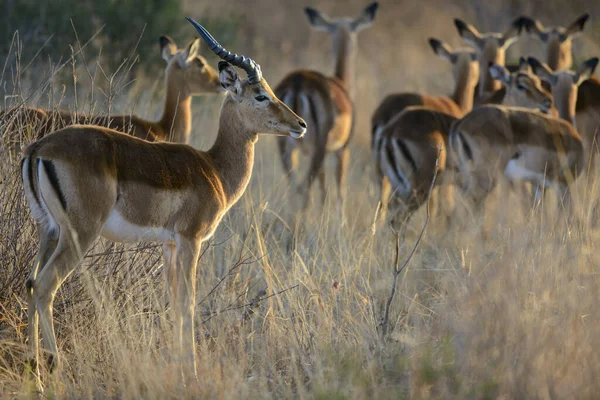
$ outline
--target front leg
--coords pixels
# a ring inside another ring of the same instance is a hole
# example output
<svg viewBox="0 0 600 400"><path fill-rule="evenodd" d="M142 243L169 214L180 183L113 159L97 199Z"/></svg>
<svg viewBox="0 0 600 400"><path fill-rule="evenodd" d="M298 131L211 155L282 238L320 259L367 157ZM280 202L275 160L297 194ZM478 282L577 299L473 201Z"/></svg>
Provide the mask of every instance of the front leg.
<svg viewBox="0 0 600 400"><path fill-rule="evenodd" d="M194 320L196 281L196 268L202 241L196 238L189 238L182 235L176 235L176 254L175 263L177 271L177 288L176 299L173 299L173 306L177 308L177 313L179 316L178 324L181 324L181 339L179 353L181 356L183 377L186 382L197 378L195 364L195 343Z"/></svg>

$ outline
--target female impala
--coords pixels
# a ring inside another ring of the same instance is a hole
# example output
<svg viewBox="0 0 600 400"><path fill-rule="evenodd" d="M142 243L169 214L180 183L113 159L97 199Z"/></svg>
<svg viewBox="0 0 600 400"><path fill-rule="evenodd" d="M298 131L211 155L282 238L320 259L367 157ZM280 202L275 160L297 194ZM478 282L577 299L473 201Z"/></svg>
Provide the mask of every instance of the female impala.
<svg viewBox="0 0 600 400"><path fill-rule="evenodd" d="M213 51L224 60L219 63L219 80L227 94L222 106L217 140L209 151L203 152L182 144L152 143L108 129L99 127L72 126L51 134L32 144L26 149L22 164L22 178L30 209L37 222L40 245L39 255L27 282L31 358L38 358L38 316L51 366L56 361L57 349L52 319L52 302L58 288L77 266L92 243L101 236L114 241L133 241L151 240L162 242L166 277L173 310L175 341L179 356L188 360L187 369L181 369L186 374L195 375L194 321L194 303L196 268L201 244L211 236L225 214L244 192L251 176L255 145L259 132L301 138L306 130L306 123L278 99L262 76L260 66L250 59L227 52L199 23L189 19ZM242 68L247 72L248 80L240 80L234 66Z"/></svg>
<svg viewBox="0 0 600 400"><path fill-rule="evenodd" d="M448 45L436 39L430 38L429 43L435 53L452 64L454 83L454 90L451 96L429 96L424 94L407 92L388 95L374 112L371 120L372 134L372 149L376 159L379 153L383 129L390 121L407 107L412 106L423 106L443 112L458 117L471 110L476 87L480 74L476 54L470 50L454 50Z"/></svg>
<svg viewBox="0 0 600 400"><path fill-rule="evenodd" d="M451 154L456 157L456 161L460 171L465 179L463 188L472 198L477 206L482 206L486 197L496 184L499 174L503 174L509 181L528 181L535 185L537 195L541 194L540 188L553 187L556 191L560 202L569 202L569 185L582 171L584 164L582 139L569 121L574 116L578 85L592 75L598 60L592 59L583 64L577 73L561 73L561 83L568 87L569 95L564 98L565 104L560 104L559 99L555 99L562 120L546 116L538 112L517 108L510 108L498 106L486 106L477 108L453 125L450 135Z"/></svg>
<svg viewBox="0 0 600 400"><path fill-rule="evenodd" d="M449 184L453 183L452 176L457 169L456 160L449 156L448 151L449 134L452 126L457 120L456 116L432 109L418 106L407 108L387 125L382 132L383 141L378 159L381 169L390 185L391 198L389 193L382 193L383 204L389 200L391 211L392 223L398 230L426 200L436 169L436 162L439 168L436 183L446 189L441 195L439 207L443 209L448 218L453 207L453 199ZM546 109L552 105L551 96L543 88L539 79L530 70L526 61L522 60L520 70L511 74L503 67L494 64L490 67L493 76L501 75L506 85L505 103L515 105Z"/></svg>
<svg viewBox="0 0 600 400"><path fill-rule="evenodd" d="M550 85L560 117L571 123L575 127L582 137L584 148L584 162L586 166L593 162L595 157L597 142L597 128L600 123L600 101L591 99L585 104L580 104L580 101L585 101L579 94L577 86L582 85L589 81L581 81L581 76L588 77L592 74L583 74L582 70L589 70L594 71L598 62L598 58L593 58L582 64L578 73L568 70L564 70L553 72L548 65L542 63L533 57L529 57L528 61L536 74ZM600 91L595 94L600 97ZM587 108L588 112L583 111Z"/></svg>
<svg viewBox="0 0 600 400"><path fill-rule="evenodd" d="M137 137L154 141L163 141L168 140L180 143L188 143L191 130L191 97L203 93L217 93L221 91L218 73L213 69L199 53L200 47L200 39L194 39L186 49L178 50L174 41L167 36L161 36L159 40L162 56L168 64L165 70L165 82L166 94L162 117L157 121L150 121L131 115L109 116L95 116L75 114L70 111L46 110L35 108L16 108L9 111L0 116L6 131L17 131L22 126L33 125L33 131L38 139L53 131L77 123L98 125L125 132ZM21 143L13 143L11 147L15 147ZM20 140L13 136L11 140Z"/></svg>
<svg viewBox="0 0 600 400"><path fill-rule="evenodd" d="M401 93L388 96L374 114L372 120L374 131L372 146L376 170L376 179L381 180L381 201L382 207L381 218L385 218L388 200L393 186L396 191L398 190L397 180L391 185L389 174L385 173L385 166L381 159L385 154L381 152L389 137L394 135L399 131L428 131L432 124L436 125L441 120L445 121L449 118L459 118L472 108L475 88L479 78L479 68L475 53L471 50L454 50L448 45L436 39L430 39L429 43L436 54L452 63L455 88L451 97L443 96L429 96L416 93ZM391 108L405 110L414 105L433 111L429 113L425 111L413 114L409 117L400 118L401 112L394 117L387 113ZM449 189L445 188L445 197L450 197ZM384 122L387 117L391 121ZM432 121L425 120L433 117ZM439 120L436 116L439 112Z"/></svg>
<svg viewBox="0 0 600 400"><path fill-rule="evenodd" d="M507 48L517 40L521 31L521 26L517 23L519 20L514 21L506 33L481 33L474 27L459 19L455 19L454 22L460 36L468 43L475 48L478 53L480 68L482 72L479 83L476 104L495 103L502 103L501 95L498 99L498 93L502 88L502 84L492 77L488 68L491 63L503 66L505 65L505 57ZM515 71L518 67L508 67L511 72Z"/></svg>
<svg viewBox="0 0 600 400"><path fill-rule="evenodd" d="M546 28L538 21L524 16L519 18L515 24L524 28L530 33L534 33L545 45L546 57L546 61L550 68L555 71L570 69L573 63L572 52L572 40L581 34L590 15L587 12L577 19L566 28L558 26Z"/></svg>
<svg viewBox="0 0 600 400"><path fill-rule="evenodd" d="M539 21L526 17L520 17L521 25L530 32L535 34L544 44L546 53L546 62L550 70L557 71L567 70L571 68L573 62L572 53L572 40L581 35L590 16L587 12L578 18L566 28L558 26L546 28ZM578 132L583 136L585 151L593 157L588 161L593 161L594 155L597 151L596 135L600 127L600 80L594 76L580 84L577 94L577 98L575 118Z"/></svg>
<svg viewBox="0 0 600 400"><path fill-rule="evenodd" d="M325 198L325 174L323 165L326 153L335 153L337 162L336 176L339 200L343 203L343 191L349 158L349 144L354 123L354 109L351 96L353 89L353 68L357 50L356 36L359 31L371 25L379 4L375 2L370 5L355 19L343 18L331 20L324 14L311 8L305 10L311 24L316 29L328 32L333 38L333 47L335 58L335 77L327 77L316 71L301 70L293 72L283 79L275 90L276 94L280 98L308 122L309 130L304 141L298 142L283 138L279 139L279 148L284 171L304 197L304 209L308 206L310 190L315 178L319 178L323 199ZM301 186L297 186L295 174L299 148L311 154L311 159L306 180Z"/></svg>

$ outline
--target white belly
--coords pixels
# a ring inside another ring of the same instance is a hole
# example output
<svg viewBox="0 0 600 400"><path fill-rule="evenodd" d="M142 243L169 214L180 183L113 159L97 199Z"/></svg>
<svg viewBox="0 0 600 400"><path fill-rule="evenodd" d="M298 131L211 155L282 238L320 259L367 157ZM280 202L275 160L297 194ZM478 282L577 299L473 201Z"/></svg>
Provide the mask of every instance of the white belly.
<svg viewBox="0 0 600 400"><path fill-rule="evenodd" d="M527 181L532 182L543 183L546 177L544 175L534 171L530 171L519 163L519 160L510 160L507 165L505 172L505 176L508 180L513 181Z"/></svg>
<svg viewBox="0 0 600 400"><path fill-rule="evenodd" d="M112 241L119 242L129 242L152 241L166 242L174 240L174 233L162 227L155 227L141 226L133 224L122 217L119 212L113 209L103 227L101 233L102 236Z"/></svg>

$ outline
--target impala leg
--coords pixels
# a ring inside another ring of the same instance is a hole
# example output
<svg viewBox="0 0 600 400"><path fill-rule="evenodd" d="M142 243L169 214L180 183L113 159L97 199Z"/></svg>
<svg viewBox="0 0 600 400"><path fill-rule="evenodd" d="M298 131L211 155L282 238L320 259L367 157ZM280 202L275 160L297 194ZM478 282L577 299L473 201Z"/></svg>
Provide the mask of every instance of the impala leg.
<svg viewBox="0 0 600 400"><path fill-rule="evenodd" d="M177 349L178 352L181 347L181 342L182 338L181 333L182 326L180 316L177 312L178 308L176 301L178 297L178 289L177 270L175 262L176 258L176 246L174 242L163 243L163 261L167 291L169 300L172 326L172 332L173 348ZM179 358L180 354L176 354L177 361L180 362Z"/></svg>
<svg viewBox="0 0 600 400"><path fill-rule="evenodd" d="M308 208L310 200L310 190L315 179L318 176L319 172L323 167L326 152L324 146L316 146L311 158L308 172L303 189L304 201L303 210L306 210Z"/></svg>
<svg viewBox="0 0 600 400"><path fill-rule="evenodd" d="M345 198L346 176L348 166L350 159L350 149L346 146L336 152L336 177L338 193L338 197L340 201L341 206L343 207L343 203Z"/></svg>
<svg viewBox="0 0 600 400"><path fill-rule="evenodd" d="M446 221L446 229L449 229L451 227L452 219L455 207L454 192L454 185L450 184L446 184L448 185L443 185L438 188L439 192L438 195L439 205L439 209L443 217Z"/></svg>
<svg viewBox="0 0 600 400"><path fill-rule="evenodd" d="M177 243L177 253L175 262L177 270L178 281L177 298L177 307L181 317L181 345L180 352L183 356L182 361L184 361L183 369L185 381L196 378L195 355L195 342L194 321L196 278L196 268L201 245L201 241L194 239L189 239L179 236L176 241Z"/></svg>
<svg viewBox="0 0 600 400"><path fill-rule="evenodd" d="M39 339L39 318L33 294L33 285L40 269L40 266L46 265L53 252L55 251L57 244L56 234L50 231L42 225L38 223L38 235L40 246L38 254L32 269L26 282L28 303L28 336L29 352L28 357L30 366L33 373L39 378L39 370L37 361L38 357Z"/></svg>
<svg viewBox="0 0 600 400"><path fill-rule="evenodd" d="M389 205L392 188L389 179L384 175L382 179L381 186L380 200L381 208L379 219L382 222L386 221Z"/></svg>
<svg viewBox="0 0 600 400"><path fill-rule="evenodd" d="M48 367L51 373L59 363L58 356L58 352L53 322L53 312L52 307L56 292L65 279L71 274L81 261L85 252L93 240L78 240L65 229L61 228L58 242L47 263L39 272L37 276L30 285L34 302L39 315L39 323L40 323L44 346L48 354ZM80 243L74 243L76 239ZM93 238L98 237L95 234ZM78 250L82 250L81 254Z"/></svg>
<svg viewBox="0 0 600 400"><path fill-rule="evenodd" d="M323 208L325 206L326 198L326 181L325 170L323 166L318 173L319 187L320 185L321 199L322 204Z"/></svg>
<svg viewBox="0 0 600 400"><path fill-rule="evenodd" d="M291 182L292 187L296 188L297 184L297 179L296 174L298 163L298 149L295 143L290 143L290 139L286 137L280 137L278 140L278 145L283 169L285 174Z"/></svg>

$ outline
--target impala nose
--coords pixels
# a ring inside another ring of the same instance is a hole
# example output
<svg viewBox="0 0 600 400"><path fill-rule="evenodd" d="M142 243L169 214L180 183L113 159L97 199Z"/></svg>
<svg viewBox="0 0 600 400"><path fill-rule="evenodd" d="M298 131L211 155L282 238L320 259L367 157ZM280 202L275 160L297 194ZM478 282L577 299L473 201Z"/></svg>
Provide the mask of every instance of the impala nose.
<svg viewBox="0 0 600 400"><path fill-rule="evenodd" d="M299 124L302 128L306 130L307 126L308 125L304 122L306 121L301 120L300 119Z"/></svg>

